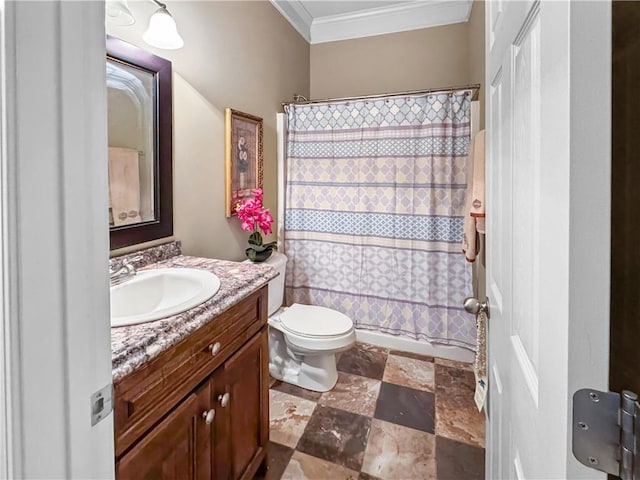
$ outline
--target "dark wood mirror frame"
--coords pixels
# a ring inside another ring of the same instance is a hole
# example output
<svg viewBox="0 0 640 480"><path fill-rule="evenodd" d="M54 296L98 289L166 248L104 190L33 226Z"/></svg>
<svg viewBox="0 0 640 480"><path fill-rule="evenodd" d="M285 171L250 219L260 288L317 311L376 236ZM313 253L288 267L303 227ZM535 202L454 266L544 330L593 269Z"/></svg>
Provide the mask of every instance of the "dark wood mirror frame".
<svg viewBox="0 0 640 480"><path fill-rule="evenodd" d="M154 204L155 220L110 228L110 246L111 250L171 236L173 232L172 158L172 71L171 62L141 49L133 45L111 36L107 36L106 41L107 58L119 62L125 63L153 74L156 88L155 104L153 109L155 113L154 124Z"/></svg>

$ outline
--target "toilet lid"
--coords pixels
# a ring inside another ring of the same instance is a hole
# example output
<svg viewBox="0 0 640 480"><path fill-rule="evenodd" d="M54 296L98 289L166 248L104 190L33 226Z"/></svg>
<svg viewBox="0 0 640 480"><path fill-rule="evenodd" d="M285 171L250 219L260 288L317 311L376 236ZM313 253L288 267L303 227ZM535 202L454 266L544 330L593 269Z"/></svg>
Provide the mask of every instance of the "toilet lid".
<svg viewBox="0 0 640 480"><path fill-rule="evenodd" d="M298 304L294 304L281 314L279 318L283 327L292 333L303 336L320 337L327 337L338 336L349 332L353 327L353 322L348 316L334 310L323 307Z"/></svg>

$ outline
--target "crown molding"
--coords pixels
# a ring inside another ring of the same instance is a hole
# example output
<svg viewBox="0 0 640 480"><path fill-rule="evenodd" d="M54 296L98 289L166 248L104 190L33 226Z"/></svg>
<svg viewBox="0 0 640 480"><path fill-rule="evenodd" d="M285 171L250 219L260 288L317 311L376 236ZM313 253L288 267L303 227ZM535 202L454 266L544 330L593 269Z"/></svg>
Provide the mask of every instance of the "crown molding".
<svg viewBox="0 0 640 480"><path fill-rule="evenodd" d="M287 0L269 0L279 12L298 32L307 42L311 43L310 31L313 19L308 12L300 0L295 0L291 1Z"/></svg>
<svg viewBox="0 0 640 480"><path fill-rule="evenodd" d="M411 2L379 8L360 11L342 15L337 15L318 18L312 22L310 35L312 44L366 37L458 23L467 21L471 12L472 0L416 0Z"/></svg>
<svg viewBox="0 0 640 480"><path fill-rule="evenodd" d="M312 18L306 9L302 0L270 0L280 12L309 43L314 44L392 33L464 22L468 21L472 6L473 0L414 0L399 4L353 12L344 14Z"/></svg>

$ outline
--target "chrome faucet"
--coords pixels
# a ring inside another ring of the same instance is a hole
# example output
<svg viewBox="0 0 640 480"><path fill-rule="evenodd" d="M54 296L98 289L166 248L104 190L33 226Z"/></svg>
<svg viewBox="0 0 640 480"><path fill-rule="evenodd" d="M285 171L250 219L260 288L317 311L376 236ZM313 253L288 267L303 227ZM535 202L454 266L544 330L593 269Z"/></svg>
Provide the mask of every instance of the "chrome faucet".
<svg viewBox="0 0 640 480"><path fill-rule="evenodd" d="M109 268L110 282L110 286L114 286L125 282L129 280L135 276L137 272L136 268L132 262L140 261L143 257L135 257L125 260L124 260L120 268L116 270Z"/></svg>

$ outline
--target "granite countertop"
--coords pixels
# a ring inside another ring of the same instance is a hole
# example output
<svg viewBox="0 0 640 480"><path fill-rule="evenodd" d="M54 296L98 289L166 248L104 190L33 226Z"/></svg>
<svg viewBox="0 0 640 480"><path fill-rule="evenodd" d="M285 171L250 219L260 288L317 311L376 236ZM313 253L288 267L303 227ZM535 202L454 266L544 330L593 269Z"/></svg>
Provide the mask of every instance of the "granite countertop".
<svg viewBox="0 0 640 480"><path fill-rule="evenodd" d="M273 268L265 264L244 263L180 255L178 243L177 250L172 251L173 256L146 266L142 269L182 267L208 270L220 277L221 285L219 291L209 300L200 305L180 314L143 324L111 328L113 382L116 383L129 374L213 319L218 315L250 294L256 291L278 274ZM162 255L151 256L155 261ZM128 254L125 258L135 256Z"/></svg>

